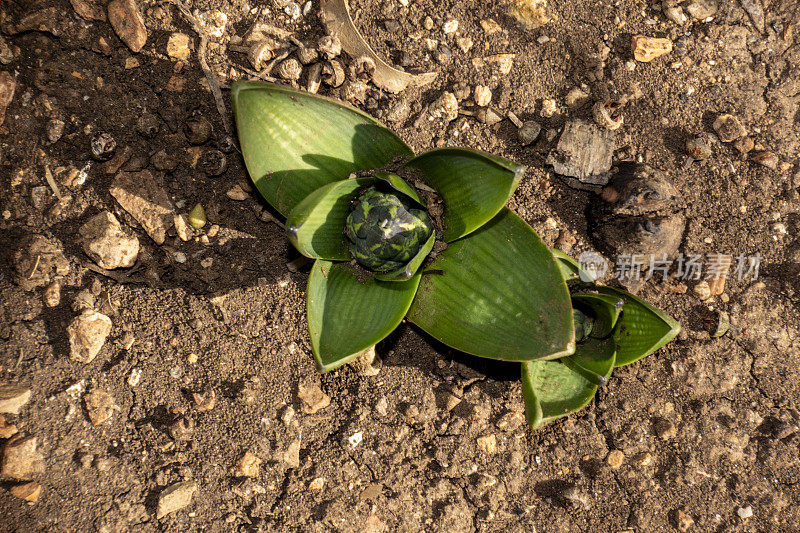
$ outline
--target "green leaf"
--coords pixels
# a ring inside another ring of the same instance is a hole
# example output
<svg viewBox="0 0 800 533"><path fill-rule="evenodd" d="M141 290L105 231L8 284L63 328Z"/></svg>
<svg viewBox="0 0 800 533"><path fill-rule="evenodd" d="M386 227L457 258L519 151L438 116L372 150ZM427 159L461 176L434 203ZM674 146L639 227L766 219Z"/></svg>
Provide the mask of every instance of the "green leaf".
<svg viewBox="0 0 800 533"><path fill-rule="evenodd" d="M595 319L594 329L590 336L597 338L601 338L605 337L611 333L618 319L622 306L618 304L619 298L613 296L602 294L584 293L572 294L573 306L579 308L586 307L591 310L591 314Z"/></svg>
<svg viewBox="0 0 800 533"><path fill-rule="evenodd" d="M287 216L294 207L315 190L331 182L345 179L353 172L386 166L397 158L407 158L413 156L411 149L393 133L367 114L334 100L277 85L260 82L236 82L231 89L233 105L240 145L247 169L260 194L282 215Z"/></svg>
<svg viewBox="0 0 800 533"><path fill-rule="evenodd" d="M375 183L375 178L366 177L354 179L348 179L327 184L314 191L292 209L286 221L287 232L290 240L302 255L313 258L346 261L352 258L347 239L343 233L347 217L351 209L351 202L361 190Z"/></svg>
<svg viewBox="0 0 800 533"><path fill-rule="evenodd" d="M438 340L461 351L486 358L513 361L560 358L573 352L575 341L570 298L564 281L552 255L533 230L522 219L504 207L499 214L481 229L449 245L428 267L408 315L409 319Z"/></svg>
<svg viewBox="0 0 800 533"><path fill-rule="evenodd" d="M557 249L552 249L550 250L556 261L556 262L565 280L568 281L578 280L579 278L580 267L578 262L567 254Z"/></svg>
<svg viewBox="0 0 800 533"><path fill-rule="evenodd" d="M405 281L412 277L417 271L422 263L431 251L435 242L435 230L426 242L415 256L404 266L392 272L384 273L376 273L375 278L382 281Z"/></svg>
<svg viewBox="0 0 800 533"><path fill-rule="evenodd" d="M601 286L596 289L601 293L623 300L622 315L618 322L618 342L619 346L616 358L616 366L623 366L634 362L656 351L674 338L680 331L681 325L671 317L640 299L624 291L608 287Z"/></svg>
<svg viewBox="0 0 800 533"><path fill-rule="evenodd" d="M451 242L476 230L490 220L502 209L517 186L524 172L524 167L505 159L473 150L454 148L441 148L424 153L408 161L405 166L419 171L424 182L436 190L443 200L444 206L445 242Z"/></svg>
<svg viewBox="0 0 800 533"><path fill-rule="evenodd" d="M522 386L529 426L535 429L556 419L580 410L589 403L596 392L599 384L605 382L613 370L615 358L615 341L611 338L604 339L590 339L576 347L575 354L555 361L532 361L522 363Z"/></svg>
<svg viewBox="0 0 800 533"><path fill-rule="evenodd" d="M396 191L400 192L407 196L423 207L425 207L425 205L420 198L416 191L399 176L395 174L387 172L380 171L374 173L374 176L387 184Z"/></svg>
<svg viewBox="0 0 800 533"><path fill-rule="evenodd" d="M334 263L323 260L316 260L309 277L307 293L307 316L313 354L320 372L327 372L356 358L360 352L381 341L398 326L409 307L419 284L420 276L415 276L404 282L386 282L378 281L347 263Z"/></svg>

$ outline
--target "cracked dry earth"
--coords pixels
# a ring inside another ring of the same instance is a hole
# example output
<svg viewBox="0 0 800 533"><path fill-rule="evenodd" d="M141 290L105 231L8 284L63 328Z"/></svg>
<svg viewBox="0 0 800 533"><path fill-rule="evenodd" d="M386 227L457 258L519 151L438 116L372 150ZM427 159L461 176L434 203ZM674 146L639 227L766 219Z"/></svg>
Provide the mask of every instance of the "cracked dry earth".
<svg viewBox="0 0 800 533"><path fill-rule="evenodd" d="M3 391L0 527L3 531L521 531L797 531L800 523L800 309L800 159L800 10L792 0L528 2L547 15L526 26L515 19L513 2L358 0L352 17L376 52L409 71L439 73L429 86L388 94L348 73L341 88L322 83L320 93L347 99L388 123L418 151L448 144L483 149L525 164L527 173L509 204L551 244L573 254L592 249L604 254L588 221L600 197L555 174L546 159L568 119L593 120L594 103L622 102L623 123L611 136L614 164L635 161L665 171L682 194L687 225L678 248L683 254L761 254L759 279L728 280L723 293L706 298L699 281L657 277L631 288L682 323L681 336L651 357L619 370L586 409L533 433L526 425L517 368L457 354L406 324L376 348L383 362L378 374L366 377L350 366L321 376L314 368L306 332L304 297L307 269L286 265L297 258L252 188L224 125L231 120L227 86L251 73L249 29L262 22L284 51L300 43L313 49L324 34L316 0L195 0L184 13L171 2L114 0L7 0L0 7L0 380L18 386ZM673 51L647 62L635 60L630 47L634 35L667 38ZM733 114L753 142L723 142L713 126L720 114ZM107 210L98 221L117 254L101 248L87 254L85 223ZM272 65L261 75L282 77L305 88L310 64ZM542 126L538 141L522 146L512 118ZM444 91L455 94L461 113L448 122L435 107ZM688 157L685 142L701 134L711 152L699 160ZM708 323L723 310L731 319L728 333L714 338ZM195 231L185 218L198 202L204 206L207 225ZM203 62L222 88L226 115L219 114ZM131 196L148 200L144 217Z"/></svg>

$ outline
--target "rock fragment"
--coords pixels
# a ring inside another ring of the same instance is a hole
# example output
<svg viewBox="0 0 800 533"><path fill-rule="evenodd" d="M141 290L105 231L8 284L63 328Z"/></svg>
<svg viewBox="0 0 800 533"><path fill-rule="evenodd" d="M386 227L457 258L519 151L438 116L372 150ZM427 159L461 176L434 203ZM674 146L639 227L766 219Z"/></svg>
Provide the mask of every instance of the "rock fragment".
<svg viewBox="0 0 800 533"><path fill-rule="evenodd" d="M84 402L89 418L93 425L98 426L110 420L113 414L115 402L112 396L106 391L99 389L95 389L90 392L86 393L84 397Z"/></svg>
<svg viewBox="0 0 800 533"><path fill-rule="evenodd" d="M429 109L430 114L435 118L440 118L447 122L454 120L458 117L458 102L454 94L450 92L444 91L431 105Z"/></svg>
<svg viewBox="0 0 800 533"><path fill-rule="evenodd" d="M281 458L288 468L298 468L300 464L300 457L299 455L301 447L301 440L299 436L291 441L286 449L282 454Z"/></svg>
<svg viewBox="0 0 800 533"><path fill-rule="evenodd" d="M38 483L32 482L22 484L13 486L10 490L11 494L18 498L26 501L31 505L37 503L42 491L42 486Z"/></svg>
<svg viewBox="0 0 800 533"><path fill-rule="evenodd" d="M719 6L718 0L693 0L685 5L685 9L691 17L697 20L703 20L713 16L717 13Z"/></svg>
<svg viewBox="0 0 800 533"><path fill-rule="evenodd" d="M547 163L553 166L554 170L557 174L576 178L578 182L592 186L604 185L608 183L614 149L614 133L589 122L579 119L570 119L567 123L555 148L548 156Z"/></svg>
<svg viewBox="0 0 800 533"><path fill-rule="evenodd" d="M302 411L307 414L313 414L330 405L330 397L322 391L322 390L316 383L310 382L304 382L299 385L298 392L298 396L302 403Z"/></svg>
<svg viewBox="0 0 800 533"><path fill-rule="evenodd" d="M16 425L7 421L4 415L0 414L0 438L4 439L8 439L18 433L19 429Z"/></svg>
<svg viewBox="0 0 800 533"><path fill-rule="evenodd" d="M182 61L185 61L189 59L191 53L190 46L190 37L183 33L177 32L170 35L166 47L166 52L169 57Z"/></svg>
<svg viewBox="0 0 800 533"><path fill-rule="evenodd" d="M2 71L0 74L0 127L4 122L7 107L12 101L16 86L15 78L9 72Z"/></svg>
<svg viewBox="0 0 800 533"><path fill-rule="evenodd" d="M6 443L3 450L2 464L0 462L0 475L20 480L28 480L44 471L43 457L37 449L37 438L34 436L22 436L21 435L13 438Z"/></svg>
<svg viewBox="0 0 800 533"><path fill-rule="evenodd" d="M92 310L85 310L73 320L67 329L71 350L70 356L72 360L88 364L98 355L112 329L112 322L108 316Z"/></svg>
<svg viewBox="0 0 800 533"><path fill-rule="evenodd" d="M135 264L139 250L139 239L133 234L123 229L116 217L110 211L103 211L86 222L79 230L81 244L85 253L101 267L110 270L125 267L130 267Z"/></svg>
<svg viewBox="0 0 800 533"><path fill-rule="evenodd" d="M25 404L30 400L31 394L31 390L25 387L11 383L5 382L0 382L0 413L11 414L17 415Z"/></svg>
<svg viewBox="0 0 800 533"><path fill-rule="evenodd" d="M622 465L624 461L624 453L620 450L613 450L607 455L606 460L607 464L614 470L619 469Z"/></svg>
<svg viewBox="0 0 800 533"><path fill-rule="evenodd" d="M173 221L173 207L160 179L156 179L147 169L139 172L119 172L111 185L110 192L120 205L138 221L153 240L159 245L164 243L167 230Z"/></svg>
<svg viewBox="0 0 800 533"><path fill-rule="evenodd" d="M728 114L721 114L714 120L713 127L722 142L732 142L747 135L747 131L741 123L735 116Z"/></svg>
<svg viewBox="0 0 800 533"><path fill-rule="evenodd" d="M166 488L160 493L157 506L157 519L161 519L167 515L183 508L190 504L193 496L199 486L194 482L184 481L173 484Z"/></svg>
<svg viewBox="0 0 800 533"><path fill-rule="evenodd" d="M112 0L107 7L108 20L116 33L131 51L135 53L139 52L145 45L147 38L147 32L142 16L136 3L134 0Z"/></svg>
<svg viewBox="0 0 800 533"><path fill-rule="evenodd" d="M699 135L687 140L686 145L686 151L694 160L703 160L707 159L712 155L712 151L705 136Z"/></svg>
<svg viewBox="0 0 800 533"><path fill-rule="evenodd" d="M82 18L86 20L91 20L106 21L106 12L99 3L91 0L70 0L71 5L77 14Z"/></svg>
<svg viewBox="0 0 800 533"><path fill-rule="evenodd" d="M259 476L260 471L261 459L248 451L244 455L237 464L234 474L237 477L250 477L254 478Z"/></svg>
<svg viewBox="0 0 800 533"><path fill-rule="evenodd" d="M675 514L675 524L678 530L685 533L694 525L694 519L688 514L678 509Z"/></svg>
<svg viewBox="0 0 800 533"><path fill-rule="evenodd" d="M497 447L496 436L493 434L489 434L478 438L477 437L476 442L479 450L480 450L488 455L492 455L496 453Z"/></svg>
<svg viewBox="0 0 800 533"><path fill-rule="evenodd" d="M486 86L480 85L476 85L473 92L476 105L483 107L488 106L491 101L492 97L492 93L490 88Z"/></svg>
<svg viewBox="0 0 800 533"><path fill-rule="evenodd" d="M632 50L635 60L642 62L649 62L656 58L660 57L671 52L673 48L673 44L671 40L667 38L661 38L649 37L641 35L635 35L632 40Z"/></svg>

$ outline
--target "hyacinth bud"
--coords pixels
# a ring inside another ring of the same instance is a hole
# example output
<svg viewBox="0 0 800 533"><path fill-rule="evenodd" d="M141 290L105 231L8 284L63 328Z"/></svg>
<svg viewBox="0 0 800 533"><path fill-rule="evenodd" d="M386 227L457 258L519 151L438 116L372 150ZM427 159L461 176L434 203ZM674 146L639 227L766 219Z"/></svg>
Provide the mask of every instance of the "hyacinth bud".
<svg viewBox="0 0 800 533"><path fill-rule="evenodd" d="M423 210L410 207L409 202L402 199L396 194L382 192L373 187L364 190L354 203L353 208L346 221L345 233L351 242L350 249L357 262L366 268L375 272L390 272L398 269L414 258L432 234L432 226L430 218Z"/></svg>

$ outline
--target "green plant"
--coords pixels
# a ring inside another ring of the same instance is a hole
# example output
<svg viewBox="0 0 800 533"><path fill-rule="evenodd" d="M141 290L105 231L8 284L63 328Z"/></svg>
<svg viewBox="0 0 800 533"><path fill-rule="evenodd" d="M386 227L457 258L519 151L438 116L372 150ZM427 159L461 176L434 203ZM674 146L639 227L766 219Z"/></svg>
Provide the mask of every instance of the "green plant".
<svg viewBox="0 0 800 533"><path fill-rule="evenodd" d="M633 362L665 345L680 329L674 320L624 291L578 282L579 265L565 254L548 249L529 225L505 206L523 174L523 168L511 161L473 150L450 148L436 149L417 156L395 134L364 113L336 101L276 85L257 82L238 82L231 88L239 139L247 170L261 195L284 217L290 242L305 256L315 259L307 285L307 314L312 351L319 370L324 373L350 361L386 337L405 318L440 341L456 349L480 357L520 363L529 423L535 427L584 407L615 368ZM441 200L443 211L428 208Z"/></svg>

